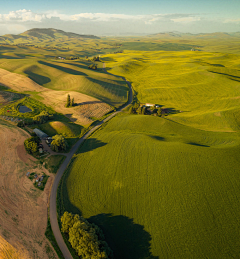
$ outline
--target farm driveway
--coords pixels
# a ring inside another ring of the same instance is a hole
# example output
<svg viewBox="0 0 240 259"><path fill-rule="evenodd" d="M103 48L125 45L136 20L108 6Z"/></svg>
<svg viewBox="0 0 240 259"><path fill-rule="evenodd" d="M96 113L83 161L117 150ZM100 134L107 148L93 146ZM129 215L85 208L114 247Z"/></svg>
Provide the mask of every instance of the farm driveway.
<svg viewBox="0 0 240 259"><path fill-rule="evenodd" d="M50 201L50 216L51 226L56 240L65 258L66 259L72 259L72 257L63 239L59 228L57 216L56 200L57 190L60 181L62 176L68 165L72 157L75 153L79 147L84 141L86 139L95 131L99 128L100 128L102 124L106 122L122 111L122 110L132 103L132 90L131 83L129 82L124 78L123 78L127 83L129 87L129 97L128 101L120 110L115 112L108 117L106 118L98 124L87 133L81 138L78 141L73 147L67 155L66 159L65 160L59 169L53 183L51 192ZM107 73L105 69L105 64L104 62L103 67L104 71Z"/></svg>

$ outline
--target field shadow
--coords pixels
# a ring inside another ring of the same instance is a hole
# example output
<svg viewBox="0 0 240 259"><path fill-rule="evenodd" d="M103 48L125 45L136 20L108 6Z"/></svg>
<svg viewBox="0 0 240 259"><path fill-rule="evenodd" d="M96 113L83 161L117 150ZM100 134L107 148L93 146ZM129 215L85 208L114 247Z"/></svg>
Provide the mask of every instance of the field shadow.
<svg viewBox="0 0 240 259"><path fill-rule="evenodd" d="M86 76L88 75L84 73L70 68L64 67L50 63L43 61L38 61L38 63L43 65L51 67L62 71L66 73L74 75L79 75Z"/></svg>
<svg viewBox="0 0 240 259"><path fill-rule="evenodd" d="M76 122L77 120L77 119L72 117L73 114L63 114L73 122Z"/></svg>
<svg viewBox="0 0 240 259"><path fill-rule="evenodd" d="M104 103L101 101L86 101L88 102L75 103L76 106L82 105L93 104L100 103Z"/></svg>
<svg viewBox="0 0 240 259"><path fill-rule="evenodd" d="M48 83L52 81L51 80L49 77L47 77L40 75L28 70L23 71L28 75L28 77L40 85L42 85L43 87L43 85Z"/></svg>
<svg viewBox="0 0 240 259"><path fill-rule="evenodd" d="M112 249L114 253L114 258L117 259L152 259L158 259L159 257L152 255L150 250L151 246L150 242L152 238L150 234L145 230L144 231L144 226L134 223L132 219L122 215L116 216L111 215L113 214L101 214L88 218L89 222L94 223L100 227L103 231L107 242Z"/></svg>
<svg viewBox="0 0 240 259"><path fill-rule="evenodd" d="M197 143L191 142L187 143L187 144L196 146L205 147L210 147L210 146Z"/></svg>
<svg viewBox="0 0 240 259"><path fill-rule="evenodd" d="M81 147L77 152L77 154L81 153L85 153L104 146L108 143L105 143L95 138L89 138L91 139L86 139L84 142L84 143Z"/></svg>
<svg viewBox="0 0 240 259"><path fill-rule="evenodd" d="M240 82L238 81L240 81L240 77L238 76L236 76L224 73L212 71L209 70L207 71L213 73L227 76L228 78L232 80Z"/></svg>
<svg viewBox="0 0 240 259"><path fill-rule="evenodd" d="M87 66L81 65L80 64L75 62L73 63L64 62L64 64L72 65L83 69L88 69L88 66L86 65ZM87 64L90 65L90 64L91 63Z"/></svg>
<svg viewBox="0 0 240 259"><path fill-rule="evenodd" d="M151 137L153 139L160 141L165 141L166 139L164 137L156 136L149 135L149 137Z"/></svg>

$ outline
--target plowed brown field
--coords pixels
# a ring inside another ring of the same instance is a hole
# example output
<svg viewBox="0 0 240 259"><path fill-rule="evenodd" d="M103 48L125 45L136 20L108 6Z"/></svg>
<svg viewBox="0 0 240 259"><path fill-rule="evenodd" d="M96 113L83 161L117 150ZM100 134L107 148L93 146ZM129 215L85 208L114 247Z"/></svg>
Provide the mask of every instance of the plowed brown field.
<svg viewBox="0 0 240 259"><path fill-rule="evenodd" d="M0 257L6 258L13 251L20 254L24 254L24 258L58 258L51 247L49 252L50 244L44 235L47 224L47 207L50 190L54 177L41 165L32 157L26 153L23 144L25 139L29 137L26 132L6 122L0 120L0 207L0 237ZM26 175L27 171L39 173L43 172L50 176L46 185L44 191L37 189ZM9 243L9 247L3 239L4 238Z"/></svg>

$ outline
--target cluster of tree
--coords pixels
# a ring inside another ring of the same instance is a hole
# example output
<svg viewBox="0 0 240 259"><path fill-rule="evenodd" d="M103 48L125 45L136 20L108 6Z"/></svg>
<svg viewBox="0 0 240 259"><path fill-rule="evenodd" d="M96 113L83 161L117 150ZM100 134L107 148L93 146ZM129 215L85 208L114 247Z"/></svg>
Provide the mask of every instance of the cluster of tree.
<svg viewBox="0 0 240 259"><path fill-rule="evenodd" d="M123 50L119 50L119 51L114 52L114 54L121 53L125 52Z"/></svg>
<svg viewBox="0 0 240 259"><path fill-rule="evenodd" d="M62 135L56 135L52 137L51 148L53 151L58 152L62 150L66 150L68 145L66 140L65 139Z"/></svg>
<svg viewBox="0 0 240 259"><path fill-rule="evenodd" d="M99 57L94 57L93 56L92 61L96 62L94 61L100 61L100 57L98 56Z"/></svg>
<svg viewBox="0 0 240 259"><path fill-rule="evenodd" d="M33 155L37 155L38 153L38 147L40 143L40 138L34 133L31 134L32 136L24 141L24 145L27 152L28 153Z"/></svg>
<svg viewBox="0 0 240 259"><path fill-rule="evenodd" d="M53 117L53 115L48 113L49 112L43 111L41 113L37 115L32 118L26 118L23 120L18 122L17 125L19 127L24 127L25 125L40 124L46 123L47 121L52 119Z"/></svg>
<svg viewBox="0 0 240 259"><path fill-rule="evenodd" d="M47 111L43 111L38 115L34 116L33 119L34 124L41 124L45 123L49 120L53 118L53 115L48 113Z"/></svg>
<svg viewBox="0 0 240 259"><path fill-rule="evenodd" d="M82 259L108 259L113 258L113 254L107 243L104 240L104 236L100 228L94 224L89 223L86 219L78 215L74 215L71 213L65 212L61 218L62 227L61 231L68 234L70 244L71 244L78 254Z"/></svg>
<svg viewBox="0 0 240 259"><path fill-rule="evenodd" d="M96 64L92 64L87 67L90 69L97 70L97 65Z"/></svg>
<svg viewBox="0 0 240 259"><path fill-rule="evenodd" d="M147 107L142 106L141 107L139 103L135 103L134 105L130 107L129 113L132 114L140 114L144 115L151 114L158 114L156 115L160 116L162 115L162 111L161 107L152 106L150 109L151 109L151 111L149 114Z"/></svg>
<svg viewBox="0 0 240 259"><path fill-rule="evenodd" d="M66 107L71 107L75 106L74 98L71 99L69 94L68 93L67 100Z"/></svg>

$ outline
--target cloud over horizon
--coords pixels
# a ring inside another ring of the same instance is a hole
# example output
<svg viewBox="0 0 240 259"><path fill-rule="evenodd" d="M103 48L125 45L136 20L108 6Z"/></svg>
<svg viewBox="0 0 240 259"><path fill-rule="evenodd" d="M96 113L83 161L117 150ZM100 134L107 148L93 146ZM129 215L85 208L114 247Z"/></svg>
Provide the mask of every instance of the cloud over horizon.
<svg viewBox="0 0 240 259"><path fill-rule="evenodd" d="M24 32L21 30L29 29L35 27L54 27L63 28L68 31L79 32L84 30L88 33L92 34L117 33L131 32L142 33L151 33L172 30L178 30L184 32L190 32L194 33L203 32L213 32L219 26L218 32L221 28L225 28L225 30L234 30L234 24L239 24L240 19L224 19L215 21L215 27L212 27L212 31L199 31L199 28L204 28L204 24L211 22L209 18L207 18L205 14L183 14L179 13L167 14L159 14L137 15L121 14L99 13L89 13L65 14L55 10L38 13L32 12L31 10L21 9L22 10L11 11L6 14L0 14L0 33L19 33ZM129 31L125 31L127 27Z"/></svg>

